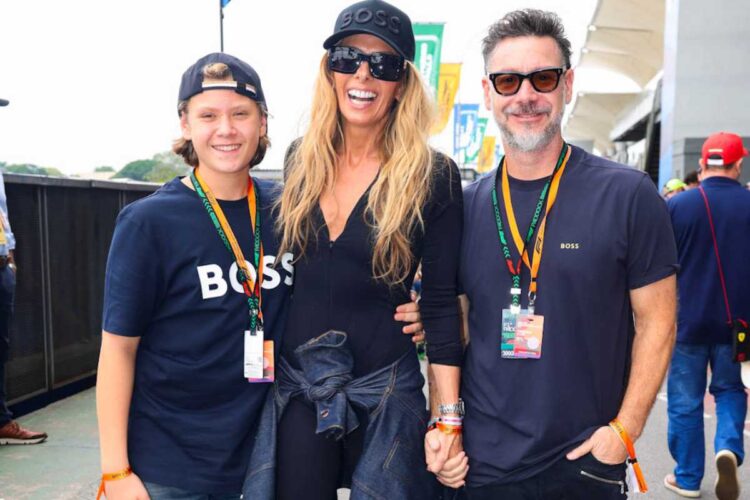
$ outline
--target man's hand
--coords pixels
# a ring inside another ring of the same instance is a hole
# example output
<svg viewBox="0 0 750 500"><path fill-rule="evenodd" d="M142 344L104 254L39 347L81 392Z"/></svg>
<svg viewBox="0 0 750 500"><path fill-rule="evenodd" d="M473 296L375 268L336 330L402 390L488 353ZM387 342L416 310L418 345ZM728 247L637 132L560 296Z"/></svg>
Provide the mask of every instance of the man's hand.
<svg viewBox="0 0 750 500"><path fill-rule="evenodd" d="M125 478L117 480L105 482L105 496L107 500L149 500L150 497L141 480L136 474L133 473Z"/></svg>
<svg viewBox="0 0 750 500"><path fill-rule="evenodd" d="M443 468L437 475L438 481L445 486L455 489L465 485L465 480L468 470L468 457L464 451L460 451L445 462Z"/></svg>
<svg viewBox="0 0 750 500"><path fill-rule="evenodd" d="M592 454L597 461L607 464L614 465L623 463L627 457L627 450L619 437L611 427L607 426L603 426L596 430L592 436L566 455L568 460L576 460L588 453Z"/></svg>
<svg viewBox="0 0 750 500"><path fill-rule="evenodd" d="M423 326L421 322L421 317L417 300L416 294L412 291L411 297L413 301L397 306L394 318L397 321L405 322L411 324L404 326L402 330L404 334L413 335L412 342L417 343L424 340L424 333Z"/></svg>

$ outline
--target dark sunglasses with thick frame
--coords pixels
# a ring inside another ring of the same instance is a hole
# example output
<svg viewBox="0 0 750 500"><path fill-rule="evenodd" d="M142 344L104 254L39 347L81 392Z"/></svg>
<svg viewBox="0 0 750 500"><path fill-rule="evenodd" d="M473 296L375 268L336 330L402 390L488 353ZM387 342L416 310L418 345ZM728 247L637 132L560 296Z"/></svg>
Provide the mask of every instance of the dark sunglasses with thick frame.
<svg viewBox="0 0 750 500"><path fill-rule="evenodd" d="M370 74L374 78L385 81L399 81L403 75L405 59L401 55L379 52L367 54L353 47L341 46L336 46L328 49L328 69L335 72L350 74L356 73L360 65L363 61L367 62Z"/></svg>
<svg viewBox="0 0 750 500"><path fill-rule="evenodd" d="M488 74L488 78L492 83L494 90L499 94L503 96L511 96L515 94L519 91L524 80L528 79L535 91L542 93L548 93L553 91L558 87L562 74L566 71L567 67L557 67L540 69L529 73L507 72L498 72Z"/></svg>

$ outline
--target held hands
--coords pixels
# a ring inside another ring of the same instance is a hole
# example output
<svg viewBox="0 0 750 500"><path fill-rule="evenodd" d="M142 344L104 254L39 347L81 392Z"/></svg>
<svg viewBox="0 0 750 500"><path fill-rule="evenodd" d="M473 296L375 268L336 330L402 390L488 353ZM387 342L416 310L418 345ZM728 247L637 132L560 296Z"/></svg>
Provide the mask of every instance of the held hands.
<svg viewBox="0 0 750 500"><path fill-rule="evenodd" d="M411 291L411 295L412 301L398 306L395 313L394 318L397 321L406 322L411 324L404 326L402 330L404 334L413 335L411 342L418 343L424 340L424 332L419 309L415 292Z"/></svg>
<svg viewBox="0 0 750 500"><path fill-rule="evenodd" d="M118 480L105 482L105 498L108 500L150 500L150 497L141 480L134 472L126 477Z"/></svg>
<svg viewBox="0 0 750 500"><path fill-rule="evenodd" d="M627 450L617 434L608 426L602 426L595 431L592 436L566 455L568 460L576 460L588 453L592 454L597 461L607 464L614 465L624 463L627 457Z"/></svg>
<svg viewBox="0 0 750 500"><path fill-rule="evenodd" d="M452 434L447 434L436 428L428 431L425 437L425 453L428 470L436 475L439 482L444 485L451 488L459 488L465 484L465 478L468 471L468 458L463 450L461 435L456 433Z"/></svg>

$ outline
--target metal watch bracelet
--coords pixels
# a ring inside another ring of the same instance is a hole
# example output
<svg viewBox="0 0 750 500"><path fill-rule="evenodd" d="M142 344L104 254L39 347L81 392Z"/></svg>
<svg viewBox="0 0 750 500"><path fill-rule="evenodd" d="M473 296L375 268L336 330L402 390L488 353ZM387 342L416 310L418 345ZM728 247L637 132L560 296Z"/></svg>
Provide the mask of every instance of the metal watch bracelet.
<svg viewBox="0 0 750 500"><path fill-rule="evenodd" d="M464 402L460 397L457 403L449 404L439 404L438 409L440 416L445 415L456 414L462 417L465 415Z"/></svg>

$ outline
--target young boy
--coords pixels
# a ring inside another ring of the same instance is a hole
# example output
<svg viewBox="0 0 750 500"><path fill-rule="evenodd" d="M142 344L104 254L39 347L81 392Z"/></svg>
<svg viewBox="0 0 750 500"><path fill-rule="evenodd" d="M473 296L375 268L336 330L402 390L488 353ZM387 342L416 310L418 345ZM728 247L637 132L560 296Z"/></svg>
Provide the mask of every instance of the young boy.
<svg viewBox="0 0 750 500"><path fill-rule="evenodd" d="M249 383L244 373L245 331L261 332L265 340L276 340L283 327L284 304L293 279L292 254L282 255L276 267L277 251L272 212L275 184L249 178L248 169L261 161L268 145L266 103L258 74L247 63L226 54L210 54L199 60L183 74L178 105L182 135L173 149L195 168L195 175L170 181L150 196L126 207L119 216L110 251L106 274L102 344L98 369L97 402L103 473L126 477L104 482L108 498L159 498L172 498L186 492L196 497L239 498L254 426L270 384ZM244 286L237 261L247 260L249 278ZM233 234L244 260L223 242ZM229 227L214 224L224 214ZM256 286L257 267L262 269L263 280ZM260 233L260 243L256 252L255 241ZM219 201L211 204L211 195Z"/></svg>

